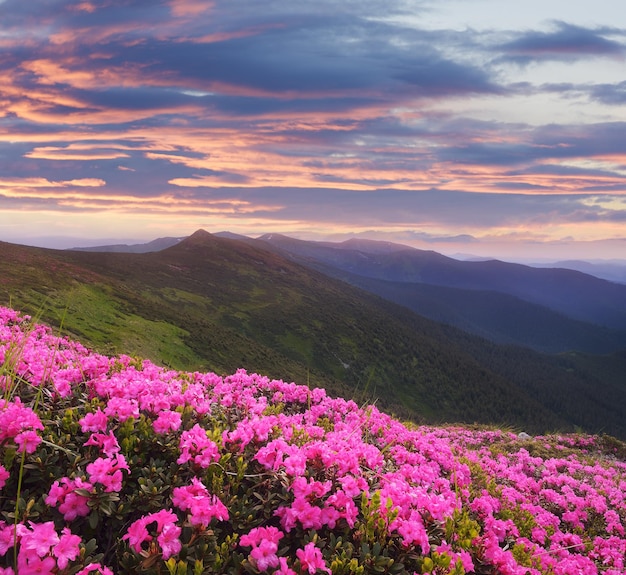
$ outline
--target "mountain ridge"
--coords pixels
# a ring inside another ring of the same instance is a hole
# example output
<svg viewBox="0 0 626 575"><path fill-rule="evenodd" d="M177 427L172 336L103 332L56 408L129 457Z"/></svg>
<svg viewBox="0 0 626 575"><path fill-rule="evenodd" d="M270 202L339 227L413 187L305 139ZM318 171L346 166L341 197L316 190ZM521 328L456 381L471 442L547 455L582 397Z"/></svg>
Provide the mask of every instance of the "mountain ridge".
<svg viewBox="0 0 626 575"><path fill-rule="evenodd" d="M623 301L599 313L597 308L576 314L576 302L566 305L565 297L557 286L581 280L579 274L572 275L564 270L546 270L539 272L531 266L488 259L470 263L448 257L431 250L418 250L409 246L383 241L354 238L341 242L311 242L276 233L265 234L255 239L228 232L217 232L215 236L234 239L253 245L262 245L292 260L406 307L419 314L439 322L447 323L495 342L527 346L544 353L560 353L575 350L591 353L613 353L626 347L626 329L620 317ZM532 297L486 278L475 277L473 284L459 287L453 278L468 269L475 276L497 276L498 272L488 271L495 267L522 279L513 283L526 284L526 291L543 292L544 288L533 288L537 278L551 278L548 283L553 283L551 299ZM595 286L607 284L598 283L590 276L591 308L596 297Z"/></svg>
<svg viewBox="0 0 626 575"><path fill-rule="evenodd" d="M336 277L343 273L346 280L356 277L410 284L426 284L451 288L488 292L499 292L555 311L572 319L626 332L626 286L600 279L574 270L558 269L544 269L493 260L477 262L465 262L453 259L436 252L419 250L412 248L381 254L318 245L314 242L273 237L271 240L261 240L286 253L299 262L327 273L333 273Z"/></svg>

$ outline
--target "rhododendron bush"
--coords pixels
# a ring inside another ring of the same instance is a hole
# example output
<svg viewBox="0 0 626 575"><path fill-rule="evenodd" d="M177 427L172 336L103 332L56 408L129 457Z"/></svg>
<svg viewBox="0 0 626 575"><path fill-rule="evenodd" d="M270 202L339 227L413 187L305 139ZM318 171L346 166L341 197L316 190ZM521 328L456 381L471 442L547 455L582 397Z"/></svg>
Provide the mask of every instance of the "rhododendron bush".
<svg viewBox="0 0 626 575"><path fill-rule="evenodd" d="M606 438L580 435L520 438L510 432L449 428L408 427L370 406L361 408L351 401L331 398L323 391L239 371L225 379L212 373L180 373L125 356L111 358L94 353L9 309L0 307L0 498L0 573L39 574L158 573L175 575L213 573L346 574L350 573L523 574L622 574L626 572L626 466L621 443Z"/></svg>

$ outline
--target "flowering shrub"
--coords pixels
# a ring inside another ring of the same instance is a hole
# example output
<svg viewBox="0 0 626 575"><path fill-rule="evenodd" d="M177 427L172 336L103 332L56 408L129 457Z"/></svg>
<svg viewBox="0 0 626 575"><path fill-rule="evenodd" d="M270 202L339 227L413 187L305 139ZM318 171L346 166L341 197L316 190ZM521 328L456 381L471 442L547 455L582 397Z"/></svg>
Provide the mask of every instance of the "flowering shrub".
<svg viewBox="0 0 626 575"><path fill-rule="evenodd" d="M212 573L344 574L388 573L552 575L586 574L616 575L626 573L626 465L621 442L589 436L519 438L511 433L460 428L408 428L371 406L361 410L354 402L328 397L324 391L239 371L225 379L211 373L179 373L125 356L110 358L94 353L7 308L0 308L0 575L146 573L178 575Z"/></svg>

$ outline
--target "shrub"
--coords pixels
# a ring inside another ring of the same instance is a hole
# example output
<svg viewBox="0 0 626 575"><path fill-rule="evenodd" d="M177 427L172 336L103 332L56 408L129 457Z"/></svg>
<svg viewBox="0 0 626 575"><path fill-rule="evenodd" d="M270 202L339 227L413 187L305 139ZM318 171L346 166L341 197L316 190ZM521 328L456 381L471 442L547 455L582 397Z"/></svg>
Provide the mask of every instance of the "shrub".
<svg viewBox="0 0 626 575"><path fill-rule="evenodd" d="M408 428L371 406L361 409L352 401L331 398L323 391L239 371L225 379L212 373L180 373L126 356L110 358L94 353L7 308L0 308L0 456L0 573L53 573L64 574L149 573L178 575L212 573L353 573L514 574L625 573L626 463L598 451L597 438L589 436L554 436L520 440L511 433L453 428ZM542 456L531 455L530 444L541 446Z"/></svg>

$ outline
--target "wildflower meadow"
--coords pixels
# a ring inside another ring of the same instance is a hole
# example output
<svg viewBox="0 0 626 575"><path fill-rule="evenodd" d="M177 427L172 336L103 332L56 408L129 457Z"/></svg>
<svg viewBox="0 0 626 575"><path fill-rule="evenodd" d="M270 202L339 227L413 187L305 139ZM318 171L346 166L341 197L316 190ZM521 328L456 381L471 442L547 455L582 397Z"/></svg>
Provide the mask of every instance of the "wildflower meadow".
<svg viewBox="0 0 626 575"><path fill-rule="evenodd" d="M127 356L109 357L95 353L7 307L0 310L0 574L96 575L137 573L181 575L210 573L331 574L390 574L619 575L626 573L626 468L624 443L608 437L580 435L525 436L506 431L455 427L420 427L400 422L372 407L329 396L324 391L240 371L224 378L212 373L181 373Z"/></svg>

